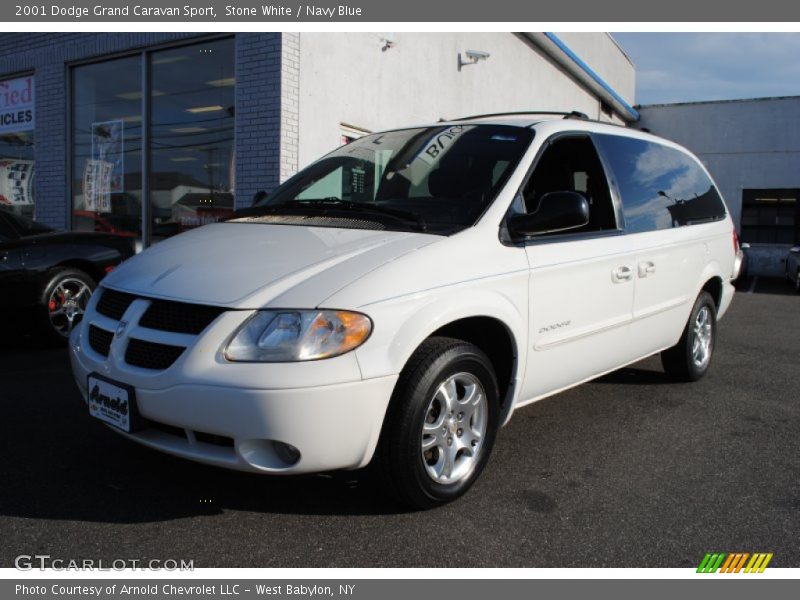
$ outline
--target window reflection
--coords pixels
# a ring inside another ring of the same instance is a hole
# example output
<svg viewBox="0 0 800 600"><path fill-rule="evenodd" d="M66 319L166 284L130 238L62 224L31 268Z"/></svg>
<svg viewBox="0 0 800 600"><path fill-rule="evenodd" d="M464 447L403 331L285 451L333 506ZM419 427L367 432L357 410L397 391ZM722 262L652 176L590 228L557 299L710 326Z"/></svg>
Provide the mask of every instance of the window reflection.
<svg viewBox="0 0 800 600"><path fill-rule="evenodd" d="M724 218L725 210L719 194L708 176L690 156L676 149L639 139L608 135L598 135L595 139L603 153L608 159L616 177L622 198L623 212L627 231L632 233L671 228Z"/></svg>
<svg viewBox="0 0 800 600"><path fill-rule="evenodd" d="M234 164L233 149L234 101L234 41L226 39L152 53L151 61L150 197L152 212L152 238L154 242L169 236L228 216L233 210Z"/></svg>
<svg viewBox="0 0 800 600"><path fill-rule="evenodd" d="M72 226L77 230L110 232L128 236L141 238L141 147L142 129L141 106L142 91L141 80L141 60L139 55L105 62L77 67L72 72L73 101L72 106Z"/></svg>

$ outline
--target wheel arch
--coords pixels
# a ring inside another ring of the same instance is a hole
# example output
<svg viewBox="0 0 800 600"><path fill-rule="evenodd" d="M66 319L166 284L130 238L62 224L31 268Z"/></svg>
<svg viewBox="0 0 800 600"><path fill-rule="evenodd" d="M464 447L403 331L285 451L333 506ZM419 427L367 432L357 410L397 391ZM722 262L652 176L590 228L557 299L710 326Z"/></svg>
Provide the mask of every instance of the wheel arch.
<svg viewBox="0 0 800 600"><path fill-rule="evenodd" d="M91 261L83 259L68 259L55 265L50 270L59 269L72 268L77 269L85 273L93 279L96 285L102 278L104 274L102 270L91 262Z"/></svg>
<svg viewBox="0 0 800 600"><path fill-rule="evenodd" d="M716 312L719 312L722 301L723 288L724 282L719 264L715 261L711 261L705 268L700 279L700 284L695 295L695 299L701 292L705 291L709 293L714 301ZM694 299L690 300L693 304Z"/></svg>
<svg viewBox="0 0 800 600"><path fill-rule="evenodd" d="M427 339L434 336L442 336L460 339L473 344L483 350L491 362L498 382L500 402L500 422L503 423L510 410L513 400L515 375L517 370L518 354L514 335L503 321L495 317L483 316L472 316L458 319L444 325L430 334Z"/></svg>
<svg viewBox="0 0 800 600"><path fill-rule="evenodd" d="M383 307L375 322L391 322L400 324L380 334L376 326L374 345L368 344L358 356L363 376L368 377L399 373L422 343L432 336L446 336L465 340L481 348L491 360L500 386L501 402L501 423L504 423L511 411L524 371L521 367L526 360L527 321L523 311L527 309L526 303L520 306L504 294L489 290L471 290L468 295L439 296L413 308L406 306ZM470 302L463 301L466 296Z"/></svg>

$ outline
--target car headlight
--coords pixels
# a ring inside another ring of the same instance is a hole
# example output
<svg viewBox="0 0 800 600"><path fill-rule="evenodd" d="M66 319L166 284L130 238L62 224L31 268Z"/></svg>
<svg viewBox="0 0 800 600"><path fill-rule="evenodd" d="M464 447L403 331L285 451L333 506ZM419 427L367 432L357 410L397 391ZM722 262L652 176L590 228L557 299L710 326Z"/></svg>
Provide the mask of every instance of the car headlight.
<svg viewBox="0 0 800 600"><path fill-rule="evenodd" d="M370 319L365 315L353 312L333 310L296 311L292 310L265 310L257 312L241 326L224 350L224 357L230 361L257 362L288 362L314 360L338 356L359 346L369 337L372 325Z"/></svg>

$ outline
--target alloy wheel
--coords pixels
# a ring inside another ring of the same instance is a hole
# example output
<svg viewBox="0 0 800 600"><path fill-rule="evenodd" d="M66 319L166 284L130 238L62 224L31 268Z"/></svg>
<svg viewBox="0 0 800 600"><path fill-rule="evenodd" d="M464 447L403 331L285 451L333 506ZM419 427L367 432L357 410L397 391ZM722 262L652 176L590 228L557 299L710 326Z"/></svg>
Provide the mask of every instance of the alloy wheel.
<svg viewBox="0 0 800 600"><path fill-rule="evenodd" d="M75 325L80 322L86 309L92 290L85 282L77 278L70 277L59 281L50 294L47 307L50 324L55 332L64 337L68 337Z"/></svg>
<svg viewBox="0 0 800 600"><path fill-rule="evenodd" d="M712 348L713 329L711 312L709 306L702 306L697 314L693 325L692 356L695 366L701 369L705 367L710 359Z"/></svg>
<svg viewBox="0 0 800 600"><path fill-rule="evenodd" d="M439 385L427 408L422 430L421 445L421 453L426 472L431 479L440 484L455 484L469 477L479 462L488 423L488 402L485 390L476 376L466 372L461 372L450 376Z"/></svg>

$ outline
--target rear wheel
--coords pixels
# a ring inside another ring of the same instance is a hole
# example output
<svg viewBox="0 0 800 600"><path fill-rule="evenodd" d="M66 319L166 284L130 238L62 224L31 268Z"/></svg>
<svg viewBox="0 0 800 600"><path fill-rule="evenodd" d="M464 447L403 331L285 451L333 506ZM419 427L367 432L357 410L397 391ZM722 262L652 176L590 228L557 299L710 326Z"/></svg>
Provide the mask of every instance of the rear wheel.
<svg viewBox="0 0 800 600"><path fill-rule="evenodd" d="M74 327L81 321L96 283L89 275L80 270L71 268L53 270L42 294L39 309L39 326L46 338L50 341L56 343L65 343Z"/></svg>
<svg viewBox="0 0 800 600"><path fill-rule="evenodd" d="M794 285L795 291L796 293L800 294L800 269L798 269L795 275L794 281Z"/></svg>
<svg viewBox="0 0 800 600"><path fill-rule="evenodd" d="M716 307L712 297L706 292L701 292L694 305L687 324L679 341L675 346L666 350L661 353L661 361L667 376L674 380L690 382L699 380L705 375L709 368L716 340Z"/></svg>
<svg viewBox="0 0 800 600"><path fill-rule="evenodd" d="M499 393L496 378L488 357L476 346L457 339L435 337L427 340L418 348L401 374L385 421L376 459L376 465L385 490L400 501L416 508L430 508L453 500L464 494L478 478L488 459L495 439L499 416Z"/></svg>

